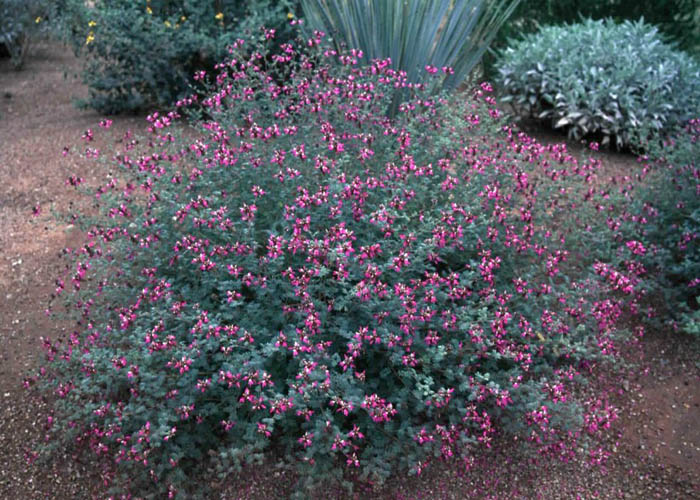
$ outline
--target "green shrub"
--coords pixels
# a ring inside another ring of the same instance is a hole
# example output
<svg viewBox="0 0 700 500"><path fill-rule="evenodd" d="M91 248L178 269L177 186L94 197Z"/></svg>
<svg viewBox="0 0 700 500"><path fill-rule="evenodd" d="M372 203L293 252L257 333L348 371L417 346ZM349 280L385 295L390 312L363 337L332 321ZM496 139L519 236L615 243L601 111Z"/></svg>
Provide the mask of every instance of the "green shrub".
<svg viewBox="0 0 700 500"><path fill-rule="evenodd" d="M687 333L695 336L700 337L700 298L696 298L696 301L692 308L690 312L684 313L682 317L682 329Z"/></svg>
<svg viewBox="0 0 700 500"><path fill-rule="evenodd" d="M193 82L192 77L198 71L212 69L214 64L225 56L227 47L239 37L258 31L262 25L278 31L281 39L291 35L288 16L295 13L296 0L219 0L215 1L181 0L151 0L147 2L137 2L130 0L98 1L94 8L85 7L82 1L65 0L61 23L65 34L85 60L83 79L89 88L89 98L84 104L101 112L110 114L126 111L135 111L171 104L186 93Z"/></svg>
<svg viewBox="0 0 700 500"><path fill-rule="evenodd" d="M0 58L4 55L10 57L12 65L17 69L21 68L30 43L31 36L44 27L47 8L45 0L0 0Z"/></svg>
<svg viewBox="0 0 700 500"><path fill-rule="evenodd" d="M517 113L550 122L554 127L567 130L570 138L601 137L604 144L612 140L618 148L630 146L630 141L642 126L648 127L653 134L670 130L694 117L700 106L700 64L685 54L675 50L661 41L655 28L641 22L616 24L611 21L588 21L578 25L545 27L537 34L529 35L504 51L497 66L505 102L512 103Z"/></svg>
<svg viewBox="0 0 700 500"><path fill-rule="evenodd" d="M238 43L207 94L196 100L207 113L184 138L173 125L179 114L149 115L151 135L143 140L129 138L117 154L86 151L110 172L107 184L86 194L99 200L102 214L95 219L76 214L87 230L87 244L69 255L69 272L56 283L77 318L78 327L64 342L45 342L47 357L39 382L55 404L48 431L55 447L94 453L117 488L143 496L168 491L183 498L207 494L191 479L222 475L273 452L299 467L301 486L342 478L380 482L393 473L419 472L433 460L455 460L469 467L475 448L488 445L495 434L516 436L542 453L569 459L590 434L607 427L616 416L603 397L577 398L576 387L614 355L622 333L615 325L636 297L636 273L617 264L635 259L622 242L609 241L615 258L602 263L590 237L611 235L595 212L603 197L589 196L589 205L579 201L590 188L598 164L575 161L561 145L545 147L499 123L490 87L484 84L470 95L441 98L411 84L384 59L361 67L352 52L335 53L318 36L268 57L260 46ZM396 86L412 89L393 121L386 116Z"/></svg>

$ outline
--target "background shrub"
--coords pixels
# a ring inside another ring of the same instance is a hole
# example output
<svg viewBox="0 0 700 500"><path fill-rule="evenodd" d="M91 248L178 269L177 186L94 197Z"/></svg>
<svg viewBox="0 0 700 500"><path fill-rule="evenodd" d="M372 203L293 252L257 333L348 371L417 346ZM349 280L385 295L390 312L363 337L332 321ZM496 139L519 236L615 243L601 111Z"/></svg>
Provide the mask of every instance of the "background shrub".
<svg viewBox="0 0 700 500"><path fill-rule="evenodd" d="M31 36L44 27L47 10L47 2L40 0L0 0L0 57L6 56L10 57L12 65L18 70L24 64L24 58L30 44Z"/></svg>
<svg viewBox="0 0 700 500"><path fill-rule="evenodd" d="M273 452L298 465L304 485L334 478L378 481L400 471L418 473L434 459L459 460L468 467L475 447L487 445L495 434L517 435L543 453L569 458L589 434L608 426L616 416L602 395L574 398L575 388L615 353L622 334L615 325L636 297L636 269L623 266L636 258L623 241L605 240L605 253L591 245L611 232L593 215L606 198L593 193L596 161L576 162L561 145L545 147L501 124L487 84L475 90L470 99L432 97L379 59L362 68L353 53L337 53L316 37L267 58L264 48L237 43L206 96L181 100L180 108L197 101L207 112L187 140L172 125L178 113L149 115L152 136L139 140L127 136L116 155L87 150L110 171L107 184L87 193L100 199L100 217L77 216L86 226L88 243L69 255L69 273L56 283L77 317L78 327L64 342L45 342L47 356L39 383L56 404L48 426L53 445L92 452L103 461L106 475L118 474L117 488L145 494L168 491L187 499L196 493L187 481L208 469L222 475ZM393 120L386 114L397 85L413 92ZM599 260L611 247L614 260Z"/></svg>
<svg viewBox="0 0 700 500"><path fill-rule="evenodd" d="M584 19L612 19L619 23L626 20L635 21L643 18L646 23L656 26L664 40L697 57L700 53L700 0L669 0L665 1L649 0L591 0L584 2L576 0L529 0L520 2L508 22L502 26L492 44L495 50L503 50L510 44L509 40L515 41L548 25L560 25L577 23ZM496 60L495 53L491 50L484 59L485 72L487 79L494 79L497 74L494 67Z"/></svg>
<svg viewBox="0 0 700 500"><path fill-rule="evenodd" d="M642 18L649 24L656 26L667 40L678 44L681 49L691 51L698 46L700 39L700 3L696 0L670 0L661 2L653 0L594 0L584 3L573 0L532 0L520 4L512 19L523 24L517 28L526 31L534 31L545 25L556 25L576 23L586 18L597 20L610 18L619 23L626 20L636 21Z"/></svg>
<svg viewBox="0 0 700 500"><path fill-rule="evenodd" d="M640 21L617 24L609 20L597 21L589 20L579 24L546 27L536 34L529 35L504 51L498 64L499 81L505 95L502 101L512 103L517 113L550 122L554 127L566 130L571 138L579 139L585 136L602 137L603 145L612 140L618 148L629 146L634 135L644 124L653 134L669 130L692 119L700 105L700 66L694 59L664 43L659 37L656 29Z"/></svg>
<svg viewBox="0 0 700 500"><path fill-rule="evenodd" d="M288 16L295 14L296 0L216 0L206 1L184 0L151 0L147 2L135 2L128 0L98 1L94 8L86 7L82 1L64 0L61 19L62 32L85 59L83 79L89 88L89 99L83 104L108 114L170 105L187 92L196 71L209 69L226 54L226 47L240 37L258 31L261 26L279 30L282 39L291 35Z"/></svg>

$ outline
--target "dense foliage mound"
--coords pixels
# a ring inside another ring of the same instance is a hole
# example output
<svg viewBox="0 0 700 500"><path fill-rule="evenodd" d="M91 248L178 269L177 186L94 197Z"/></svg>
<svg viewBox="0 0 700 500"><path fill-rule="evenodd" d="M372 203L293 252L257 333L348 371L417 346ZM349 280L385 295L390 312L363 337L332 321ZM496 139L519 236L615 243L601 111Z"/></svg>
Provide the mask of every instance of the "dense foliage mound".
<svg viewBox="0 0 700 500"><path fill-rule="evenodd" d="M644 256L642 262L653 279L646 280L650 296L664 299L659 301L663 306L658 309L658 318L686 332L700 334L700 306L698 299L700 284L700 119L692 119L686 125L675 130L667 138L644 141L643 146L647 153L641 158L645 163L648 177L636 193L629 209L630 215L623 224L622 231L629 236L635 234L650 249ZM641 136L648 136L643 130ZM642 216L632 217L634 213Z"/></svg>
<svg viewBox="0 0 700 500"><path fill-rule="evenodd" d="M193 83L192 76L196 71L210 69L226 55L226 48L238 38L257 31L261 25L277 29L280 37L292 37L287 16L294 16L298 4L293 0L233 0L205 1L177 0L151 0L140 2L129 0L97 0L92 7L82 0L59 0L58 21L64 35L84 61L83 80L89 88L89 98L82 104L108 114L149 109L159 106L168 106L186 94Z"/></svg>
<svg viewBox="0 0 700 500"><path fill-rule="evenodd" d="M603 144L613 141L618 148L633 145L634 138L643 126L653 134L669 131L695 117L700 106L700 66L696 60L664 43L655 28L641 21L616 24L612 20L598 21L588 20L578 24L545 27L535 34L529 35L504 51L498 64L499 81L505 95L503 101L512 103L519 114L550 122L556 128L567 130L570 138L579 139L585 136L600 138Z"/></svg>
<svg viewBox="0 0 700 500"><path fill-rule="evenodd" d="M320 33L296 47L285 43L277 55L265 58L265 49L236 42L227 61L218 65L209 94L179 101L179 112L149 115L150 138L123 137L121 151L112 156L88 146L85 155L106 163L111 178L95 192L102 210L98 217L77 216L86 224L87 244L69 253L70 272L57 286L78 318L78 329L62 342L46 342L47 360L35 382L56 399L48 433L54 445L95 453L118 488L143 495L154 489L191 498L187 480L212 467L222 474L274 452L307 473L300 476L307 483L341 477L377 481L404 470L418 473L434 459L457 460L469 467L474 452L498 435L517 436L540 452L568 459L585 442L582 438L609 425L616 415L603 395L575 396L576 388L606 360L616 359L619 317L637 308L639 241L625 241L595 213L606 208L608 193L595 189L598 162L574 160L562 145L546 147L500 124L487 84L468 97L434 98L379 59L362 69L357 51L340 54L323 45ZM173 122L193 103L201 118L181 136ZM393 120L386 117L397 86L413 94ZM597 461L603 452L592 448L590 458Z"/></svg>
<svg viewBox="0 0 700 500"><path fill-rule="evenodd" d="M45 23L43 23L45 16L51 11L50 3L43 0L0 0L0 58L9 57L11 63L16 70L22 67L30 42L31 35L43 30Z"/></svg>
<svg viewBox="0 0 700 500"><path fill-rule="evenodd" d="M530 0L520 2L509 23L498 34L499 42L503 42L508 38L516 37L524 33L531 33L546 25L559 25L576 23L583 19L613 19L619 23L625 20L636 21L642 18L648 23L658 27L663 37L686 51L697 54L700 50L700 13L697 0L666 0L662 2L655 0L591 0L584 2L577 0Z"/></svg>

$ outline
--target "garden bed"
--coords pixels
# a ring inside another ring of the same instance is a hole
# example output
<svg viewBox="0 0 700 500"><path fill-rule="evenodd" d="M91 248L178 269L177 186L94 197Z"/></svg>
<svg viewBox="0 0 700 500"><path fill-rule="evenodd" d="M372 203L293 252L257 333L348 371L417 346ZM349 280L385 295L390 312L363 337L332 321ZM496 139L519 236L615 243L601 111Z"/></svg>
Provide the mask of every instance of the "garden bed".
<svg viewBox="0 0 700 500"><path fill-rule="evenodd" d="M40 349L40 337L58 338L69 327L48 319L43 313L61 264L56 257L63 247L79 245L82 235L50 217L49 209L70 210L73 204L84 203L63 180L76 173L90 182L102 177L104 173L88 170L88 165L60 154L64 147L75 145L87 128L95 128L100 117L94 113L75 110L70 100L85 89L71 76L79 67L66 48L47 42L34 45L23 72L12 72L6 60L0 61L0 199L0 243L4 249L0 258L0 415L3 425L0 434L0 496L10 498L84 498L100 492L100 476L89 464L79 465L59 455L47 466L27 467L25 454L40 440L45 419L45 406L22 388L21 379L36 363ZM461 477L454 470L438 468L419 478L390 480L383 490L371 493L381 498L482 498L487 492L504 498L516 494L523 497L570 498L578 494L586 498L689 498L700 493L700 428L692 423L699 410L697 344L675 332L649 332L633 356L640 357L645 374L618 380L621 415L602 443L614 452L604 468L592 468L579 461L568 464L542 462L536 465L519 459L506 444L478 458L483 466ZM224 497L270 498L289 490L291 477L268 464L239 479L201 486L223 491ZM597 154L611 176L636 167L636 161L629 156L603 152ZM117 137L130 128L144 129L144 118L119 118L112 127ZM549 134L535 134L543 141L558 140ZM32 209L41 205L43 213L32 218ZM573 144L569 147L576 152L580 146Z"/></svg>

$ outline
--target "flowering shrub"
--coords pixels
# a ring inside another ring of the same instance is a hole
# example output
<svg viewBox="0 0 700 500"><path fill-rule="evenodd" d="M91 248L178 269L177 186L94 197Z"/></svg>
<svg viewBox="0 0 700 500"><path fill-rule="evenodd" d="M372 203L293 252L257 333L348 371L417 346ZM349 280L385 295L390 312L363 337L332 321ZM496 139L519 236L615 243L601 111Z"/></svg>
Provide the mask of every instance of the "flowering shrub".
<svg viewBox="0 0 700 500"><path fill-rule="evenodd" d="M649 269L651 281L649 285L655 296L664 298L661 319L669 319L689 333L697 333L700 328L697 298L700 285L700 167L700 120L694 118L684 127L678 129L666 139L642 140L646 153L642 158L646 163L647 178L636 194L631 211L644 215L640 218L628 217L622 228L628 235L637 234L649 249L642 262ZM641 135L646 138L647 132L643 131Z"/></svg>
<svg viewBox="0 0 700 500"><path fill-rule="evenodd" d="M238 37L263 25L277 28L281 37L292 35L288 27L288 16L295 14L296 4L295 0L230 0L218 1L150 0L146 2L135 2L131 0L98 1L93 8L78 0L61 0L65 5L61 12L63 33L72 43L76 51L85 57L83 80L89 87L89 98L83 104L107 114L147 109L156 106L168 106L186 93L196 71L209 69L226 54L226 48Z"/></svg>
<svg viewBox="0 0 700 500"><path fill-rule="evenodd" d="M655 28L642 22L616 24L610 20L602 21L587 21L579 24L546 27L536 34L527 36L504 51L498 64L499 79L505 93L504 102L511 102L519 114L550 122L555 127L568 131L569 137L577 140L585 136L602 138L603 145L613 140L618 148L628 147L641 127L651 129L652 133L668 132L688 121L700 106L700 65L691 57L662 42Z"/></svg>
<svg viewBox="0 0 700 500"><path fill-rule="evenodd" d="M77 316L79 328L62 342L45 341L47 359L36 382L56 400L48 426L51 443L95 453L118 488L143 495L153 490L189 498L188 480L210 467L225 475L274 451L302 469L302 486L336 477L380 481L395 472L419 472L435 459L456 460L469 466L475 448L488 445L496 433L518 436L542 453L568 459L586 436L608 426L616 415L603 396L573 397L574 389L604 361L615 358L619 317L634 308L639 280L633 246L618 241L615 260L602 261L593 236L604 236L606 225L586 227L583 222L606 202L593 187L599 165L596 161L576 162L562 146L545 147L501 124L487 84L469 97L434 98L381 60L360 68L356 51L340 54L324 46L319 33L298 48L288 44L268 60L262 48L236 42L227 61L218 65L209 94L180 100L177 112L149 115L151 137L122 139L124 150L110 156L88 147L87 156L104 160L113 176L94 193L102 208L97 218L78 217L86 223L87 244L69 253L70 268L56 286ZM207 112L196 124L199 132L180 135L173 123L195 102ZM393 121L386 114L395 87L404 87L413 94Z"/></svg>

